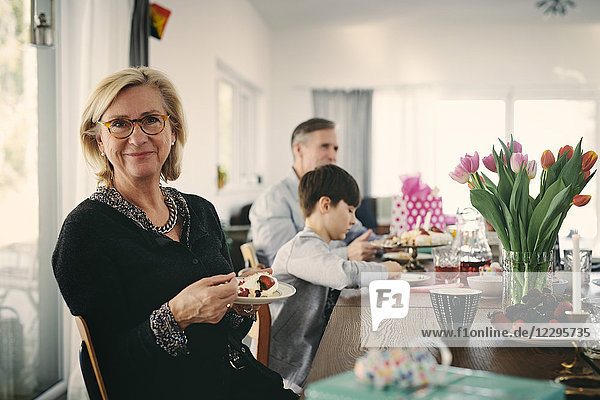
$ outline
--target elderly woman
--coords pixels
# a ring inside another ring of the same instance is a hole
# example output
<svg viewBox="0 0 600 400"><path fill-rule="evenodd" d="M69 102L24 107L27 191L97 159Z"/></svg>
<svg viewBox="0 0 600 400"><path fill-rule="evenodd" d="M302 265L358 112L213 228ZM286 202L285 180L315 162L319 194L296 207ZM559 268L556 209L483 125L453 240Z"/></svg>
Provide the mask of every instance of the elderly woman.
<svg viewBox="0 0 600 400"><path fill-rule="evenodd" d="M283 389L281 377L256 361L241 341L251 326L256 310L235 305L237 284L219 219L213 206L207 200L160 185L161 178L166 182L180 176L182 154L187 134L181 102L175 88L166 76L155 70L143 67L126 69L111 75L101 82L89 99L82 116L80 136L86 160L96 171L99 185L95 193L76 207L65 220L53 257L54 273L63 296L72 313L83 316L89 326L108 394L110 399L168 399L297 398L292 392Z"/></svg>

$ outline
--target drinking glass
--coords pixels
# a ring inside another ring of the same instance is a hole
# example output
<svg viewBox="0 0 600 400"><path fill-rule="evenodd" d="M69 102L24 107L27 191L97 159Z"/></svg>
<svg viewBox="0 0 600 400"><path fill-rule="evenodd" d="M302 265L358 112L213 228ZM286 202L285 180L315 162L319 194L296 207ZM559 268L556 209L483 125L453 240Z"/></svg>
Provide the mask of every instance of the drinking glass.
<svg viewBox="0 0 600 400"><path fill-rule="evenodd" d="M591 336L596 338L600 337L600 298L587 297L582 299L582 310L589 313L591 325L592 332ZM584 346L583 353L588 357L594 359L600 359L600 341L596 340L594 341L588 341L584 342Z"/></svg>
<svg viewBox="0 0 600 400"><path fill-rule="evenodd" d="M590 279L591 266L592 250L582 249L584 250L580 250L580 254L582 286L586 286L589 285ZM573 263L573 253L572 249L564 249L564 269L568 271L572 271Z"/></svg>
<svg viewBox="0 0 600 400"><path fill-rule="evenodd" d="M437 284L452 283L458 280L460 266L459 253L456 248L449 245L433 248L432 250L435 272L435 280Z"/></svg>

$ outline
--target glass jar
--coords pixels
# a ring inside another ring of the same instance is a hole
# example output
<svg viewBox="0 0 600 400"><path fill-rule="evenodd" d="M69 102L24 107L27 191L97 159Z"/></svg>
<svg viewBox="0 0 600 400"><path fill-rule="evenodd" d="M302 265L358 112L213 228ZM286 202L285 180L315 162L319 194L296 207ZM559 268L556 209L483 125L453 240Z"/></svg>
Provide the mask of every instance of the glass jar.
<svg viewBox="0 0 600 400"><path fill-rule="evenodd" d="M460 266L460 280L464 285L468 285L467 276L480 275L480 268L485 265L490 265L492 261L492 253L486 235L486 225L483 217L475 208L466 208L459 211L457 215L456 234L452 246L458 251Z"/></svg>

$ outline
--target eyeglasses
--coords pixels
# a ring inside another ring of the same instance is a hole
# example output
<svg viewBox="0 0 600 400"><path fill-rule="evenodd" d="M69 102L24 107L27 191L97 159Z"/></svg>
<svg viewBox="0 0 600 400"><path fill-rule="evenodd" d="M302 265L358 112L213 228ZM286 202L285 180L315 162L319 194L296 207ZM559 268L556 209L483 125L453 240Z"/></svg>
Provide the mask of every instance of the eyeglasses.
<svg viewBox="0 0 600 400"><path fill-rule="evenodd" d="M138 123L143 132L148 135L155 135L160 133L164 130L166 122L170 116L166 115L152 114L139 119L132 120L123 118L119 118L104 122L98 121L97 123L104 125L112 136L118 139L124 139L130 136L133 132L135 123Z"/></svg>

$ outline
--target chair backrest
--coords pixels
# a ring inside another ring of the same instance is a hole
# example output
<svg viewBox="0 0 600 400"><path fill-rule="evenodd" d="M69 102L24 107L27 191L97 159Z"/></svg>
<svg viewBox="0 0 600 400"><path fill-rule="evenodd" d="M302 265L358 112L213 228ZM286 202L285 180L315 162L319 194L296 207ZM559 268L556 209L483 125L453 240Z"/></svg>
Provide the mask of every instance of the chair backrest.
<svg viewBox="0 0 600 400"><path fill-rule="evenodd" d="M85 320L80 316L75 316L75 321L81 337L82 341L80 352L80 364L87 390L91 400L108 400L107 393L101 373L89 330Z"/></svg>
<svg viewBox="0 0 600 400"><path fill-rule="evenodd" d="M248 242L240 245L240 250L246 264L246 267L257 268L262 268L261 264L259 264L254 246L252 242Z"/></svg>
<svg viewBox="0 0 600 400"><path fill-rule="evenodd" d="M270 342L271 316L269 306L266 303L259 308L257 315L257 319L253 324L248 334L252 338L257 341L257 350L256 359L264 365L268 367Z"/></svg>

